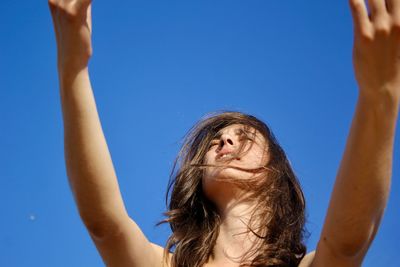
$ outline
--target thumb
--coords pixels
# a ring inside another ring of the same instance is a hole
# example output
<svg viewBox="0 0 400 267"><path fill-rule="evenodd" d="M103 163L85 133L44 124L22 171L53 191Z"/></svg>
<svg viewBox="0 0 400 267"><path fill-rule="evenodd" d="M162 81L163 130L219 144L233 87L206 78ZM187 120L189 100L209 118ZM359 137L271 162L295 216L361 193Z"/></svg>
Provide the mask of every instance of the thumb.
<svg viewBox="0 0 400 267"><path fill-rule="evenodd" d="M92 25L91 10L91 4L89 4L89 6L87 8L87 20L86 18L87 23L90 33L92 32Z"/></svg>
<svg viewBox="0 0 400 267"><path fill-rule="evenodd" d="M78 9L79 10L85 9L89 7L91 4L92 0L77 0L76 5L76 6Z"/></svg>

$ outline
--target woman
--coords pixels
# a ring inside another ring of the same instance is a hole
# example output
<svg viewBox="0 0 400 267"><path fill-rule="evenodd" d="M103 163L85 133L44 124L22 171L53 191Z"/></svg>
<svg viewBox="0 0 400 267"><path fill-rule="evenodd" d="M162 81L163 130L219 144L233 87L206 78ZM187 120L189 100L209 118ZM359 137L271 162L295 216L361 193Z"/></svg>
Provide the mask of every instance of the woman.
<svg viewBox="0 0 400 267"><path fill-rule="evenodd" d="M304 199L300 186L282 149L267 126L255 117L236 112L223 112L204 119L195 126L187 136L179 157L179 166L169 187L173 185L167 222L171 224L173 233L168 242L166 252L173 246L177 246L172 260L176 266L205 266L226 266L226 258L233 262L237 261L243 264L247 261L249 266L297 266L307 250L302 242L304 223Z"/></svg>
<svg viewBox="0 0 400 267"><path fill-rule="evenodd" d="M56 35L58 52L58 65L65 134L65 149L67 172L82 220L107 266L169 266L173 267L212 266L360 266L365 255L377 231L389 196L395 130L400 100L400 64L397 59L400 53L400 0L368 0L369 13L364 0L349 0L354 24L354 41L353 60L356 78L359 86L359 96L343 159L340 166L319 243L315 251L305 256L305 247L302 242L304 222L304 199L298 182L283 151L266 125L254 117L242 113L228 112L209 116L196 125L189 134L179 155L170 188L172 192L166 222L170 222L173 233L164 249L148 241L137 225L128 215L123 204L116 177L96 109L87 67L92 53L91 38L91 0L49 0Z"/></svg>

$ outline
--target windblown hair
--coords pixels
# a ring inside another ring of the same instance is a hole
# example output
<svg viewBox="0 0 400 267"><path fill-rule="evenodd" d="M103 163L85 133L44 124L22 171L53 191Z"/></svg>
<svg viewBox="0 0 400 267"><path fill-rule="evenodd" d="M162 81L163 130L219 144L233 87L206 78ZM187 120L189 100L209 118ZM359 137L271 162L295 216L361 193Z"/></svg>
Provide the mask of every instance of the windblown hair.
<svg viewBox="0 0 400 267"><path fill-rule="evenodd" d="M297 266L306 253L306 248L303 242L306 232L305 227L305 200L299 183L284 152L272 132L266 124L253 116L237 112L223 112L212 114L206 117L194 126L185 137L183 145L175 161L171 174L166 197L168 207L168 211L164 213L167 218L159 223L169 223L173 234L168 239L164 252L165 259L174 248L171 262L173 267L200 267L204 265L212 254L218 236L221 219L213 203L206 198L202 188L202 179L205 167L210 166L205 164L205 155L208 151L211 140L225 127L235 124L243 125L247 129L251 129L262 134L267 142L269 160L262 170L247 170L253 172L257 172L261 175L255 179L233 181L239 186L246 189L257 204L248 225L248 233L252 232L259 240L239 261L241 266L261 267L270 266ZM247 140L252 140L250 131L246 130ZM252 226L255 221L259 222L256 228Z"/></svg>

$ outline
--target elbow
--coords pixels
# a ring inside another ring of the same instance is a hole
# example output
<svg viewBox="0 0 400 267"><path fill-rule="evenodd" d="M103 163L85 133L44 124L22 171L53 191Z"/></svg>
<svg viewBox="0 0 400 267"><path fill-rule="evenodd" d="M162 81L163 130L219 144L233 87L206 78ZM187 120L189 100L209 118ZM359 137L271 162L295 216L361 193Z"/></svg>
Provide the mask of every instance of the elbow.
<svg viewBox="0 0 400 267"><path fill-rule="evenodd" d="M86 212L80 212L80 217L85 227L92 238L96 240L103 240L110 236L117 234L120 229L120 225L121 217L116 214L109 214L107 215L103 213L99 214L89 214Z"/></svg>
<svg viewBox="0 0 400 267"><path fill-rule="evenodd" d="M107 238L110 236L114 236L121 232L121 228L124 222L130 219L128 215L124 210L114 206L110 205L103 207L104 205L100 206L92 205L91 207L80 205L78 205L78 209L80 218L91 237L96 240L102 240Z"/></svg>
<svg viewBox="0 0 400 267"><path fill-rule="evenodd" d="M369 230L359 232L358 234L353 233L346 236L341 240L328 240L325 236L322 240L326 249L327 247L332 254L339 258L351 259L356 260L364 257L364 256L371 244L374 238L378 228L378 226L371 226Z"/></svg>
<svg viewBox="0 0 400 267"><path fill-rule="evenodd" d="M102 222L96 221L98 222L93 222L83 221L84 224L88 232L92 239L99 241L104 240L111 236L115 236L120 230L117 224L103 221Z"/></svg>
<svg viewBox="0 0 400 267"><path fill-rule="evenodd" d="M368 248L370 243L366 242L358 241L360 242L350 242L341 244L338 246L330 250L332 251L334 255L338 256L338 258L355 259L360 258Z"/></svg>

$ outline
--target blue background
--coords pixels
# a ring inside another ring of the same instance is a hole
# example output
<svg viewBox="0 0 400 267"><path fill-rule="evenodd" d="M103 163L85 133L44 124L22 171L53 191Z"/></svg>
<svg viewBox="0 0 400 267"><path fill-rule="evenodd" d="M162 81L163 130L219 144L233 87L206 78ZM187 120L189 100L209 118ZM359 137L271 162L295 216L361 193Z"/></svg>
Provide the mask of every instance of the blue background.
<svg viewBox="0 0 400 267"><path fill-rule="evenodd" d="M93 31L94 55L90 64L90 73L100 116L127 209L151 241L163 245L169 234L169 226L155 227L165 209L165 194L169 173L182 138L189 128L207 112L224 109L234 109L258 116L270 125L287 154L304 188L308 207L308 229L312 233L307 242L309 251L315 249L322 226L335 176L342 156L357 98L357 86L352 69L352 20L347 1L269 1L265 0L141 1L93 1ZM63 152L63 129L56 66L56 44L47 1L1 0L0 5L0 201L0 266L103 266L102 261L79 218L67 180ZM398 266L399 215L400 192L399 135L397 131L391 196L380 229L362 266Z"/></svg>

